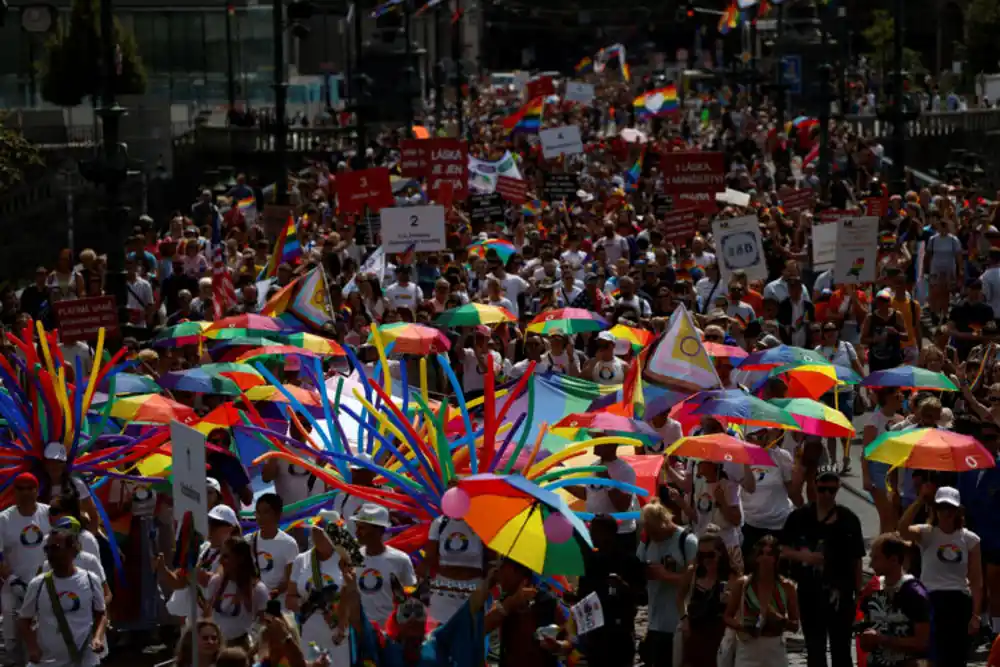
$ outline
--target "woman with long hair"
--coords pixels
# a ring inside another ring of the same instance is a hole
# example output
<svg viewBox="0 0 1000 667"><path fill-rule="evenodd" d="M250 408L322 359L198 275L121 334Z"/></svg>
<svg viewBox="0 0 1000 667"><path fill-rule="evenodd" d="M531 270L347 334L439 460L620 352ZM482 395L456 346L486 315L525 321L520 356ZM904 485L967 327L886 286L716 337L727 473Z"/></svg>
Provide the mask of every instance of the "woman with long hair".
<svg viewBox="0 0 1000 667"><path fill-rule="evenodd" d="M175 658L175 667L190 667L193 663L194 638L197 637L197 663L199 667L214 667L222 645L222 633L215 621L208 619L202 619L197 621L192 631L191 626L186 627L178 642Z"/></svg>
<svg viewBox="0 0 1000 667"><path fill-rule="evenodd" d="M796 632L799 626L798 601L794 584L780 576L778 571L779 549L777 538L766 536L757 543L748 567L748 574L735 582L728 600L724 619L726 626L736 631L735 654L735 667L787 667L788 661L783 638L784 632Z"/></svg>
<svg viewBox="0 0 1000 667"><path fill-rule="evenodd" d="M711 527L698 541L698 549L695 562L689 566L679 586L677 603L681 625L681 662L674 667L700 667L704 665L714 664L725 630L723 619L728 587L734 576L726 546L715 527Z"/></svg>
<svg viewBox="0 0 1000 667"><path fill-rule="evenodd" d="M222 546L220 554L221 573L214 574L206 588L203 615L216 619L227 646L241 647L249 650L251 646L251 631L254 623L263 612L269 599L269 591L261 581L250 543L240 536L230 536Z"/></svg>
<svg viewBox="0 0 1000 667"><path fill-rule="evenodd" d="M979 536L965 527L964 514L959 490L945 486L936 489L931 485L923 485L929 490L907 508L900 521L898 529L903 538L912 540L920 548L922 566L920 579L928 591L932 608L932 641L935 667L963 667L967 665L971 636L978 633L983 599L983 576ZM922 506L930 511L930 520L924 524L913 525L914 518Z"/></svg>

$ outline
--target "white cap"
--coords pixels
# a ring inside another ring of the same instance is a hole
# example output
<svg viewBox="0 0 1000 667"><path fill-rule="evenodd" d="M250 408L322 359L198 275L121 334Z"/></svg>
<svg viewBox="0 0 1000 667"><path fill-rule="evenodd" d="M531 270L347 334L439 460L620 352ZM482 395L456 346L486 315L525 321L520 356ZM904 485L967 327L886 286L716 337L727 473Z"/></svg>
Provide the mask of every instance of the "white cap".
<svg viewBox="0 0 1000 667"><path fill-rule="evenodd" d="M354 515L351 520L357 523L364 523L385 528L391 527L391 524L388 510L384 507L374 504L365 504Z"/></svg>
<svg viewBox="0 0 1000 667"><path fill-rule="evenodd" d="M946 486L938 488L935 494L934 500L935 504L944 504L951 505L955 507L961 507L961 502L960 493L956 488Z"/></svg>
<svg viewBox="0 0 1000 667"><path fill-rule="evenodd" d="M222 491L220 482L216 479L209 476L206 480L206 485L208 489L215 491L221 495Z"/></svg>
<svg viewBox="0 0 1000 667"><path fill-rule="evenodd" d="M604 341L614 343L616 343L616 338L613 334L608 331L603 331L598 334L597 339L599 341Z"/></svg>
<svg viewBox="0 0 1000 667"><path fill-rule="evenodd" d="M225 523L229 525L239 527L239 521L234 510L229 506L220 504L212 508L208 513L208 519Z"/></svg>
<svg viewBox="0 0 1000 667"><path fill-rule="evenodd" d="M63 444L56 442L47 443L43 453L43 458L47 460L60 461L64 462L68 460L68 456L67 451Z"/></svg>
<svg viewBox="0 0 1000 667"><path fill-rule="evenodd" d="M623 338L618 338L615 343L615 349L614 353L618 356L627 356L631 348L631 343L627 339Z"/></svg>

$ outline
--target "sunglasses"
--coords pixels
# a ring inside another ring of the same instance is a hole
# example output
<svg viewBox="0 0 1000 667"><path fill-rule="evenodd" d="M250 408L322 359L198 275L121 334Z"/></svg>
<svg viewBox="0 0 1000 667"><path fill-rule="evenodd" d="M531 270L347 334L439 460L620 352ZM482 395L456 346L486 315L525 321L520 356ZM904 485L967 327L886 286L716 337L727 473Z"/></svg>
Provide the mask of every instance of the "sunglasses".
<svg viewBox="0 0 1000 667"><path fill-rule="evenodd" d="M816 486L817 493L836 494L839 490L839 486Z"/></svg>

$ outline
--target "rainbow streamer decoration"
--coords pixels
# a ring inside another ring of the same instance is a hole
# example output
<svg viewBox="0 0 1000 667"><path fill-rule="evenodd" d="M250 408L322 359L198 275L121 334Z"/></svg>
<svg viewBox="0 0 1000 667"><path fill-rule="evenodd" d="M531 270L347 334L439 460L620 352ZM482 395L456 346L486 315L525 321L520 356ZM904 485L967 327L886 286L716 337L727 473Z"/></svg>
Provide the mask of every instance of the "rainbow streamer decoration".
<svg viewBox="0 0 1000 667"><path fill-rule="evenodd" d="M625 82L631 82L631 71L629 65L626 63L621 63L621 69L622 75Z"/></svg>
<svg viewBox="0 0 1000 667"><path fill-rule="evenodd" d="M538 97L531 100L514 113L501 120L505 135L511 135L519 133L531 134L539 131L544 108L544 97Z"/></svg>

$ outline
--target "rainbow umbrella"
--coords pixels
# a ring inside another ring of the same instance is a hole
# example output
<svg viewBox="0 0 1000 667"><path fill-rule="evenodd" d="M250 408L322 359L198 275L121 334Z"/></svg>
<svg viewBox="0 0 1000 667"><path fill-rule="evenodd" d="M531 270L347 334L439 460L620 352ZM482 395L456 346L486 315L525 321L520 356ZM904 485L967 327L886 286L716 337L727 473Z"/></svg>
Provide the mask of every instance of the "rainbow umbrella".
<svg viewBox="0 0 1000 667"><path fill-rule="evenodd" d="M321 354L333 354L339 356L344 354L343 350L337 342L319 335L302 332L283 334L274 338L279 339L282 344L289 345Z"/></svg>
<svg viewBox="0 0 1000 667"><path fill-rule="evenodd" d="M786 345L781 345L776 347L755 352L748 355L740 365L740 369L744 371L755 371L770 370L776 367L799 363L829 364L828 360L819 352Z"/></svg>
<svg viewBox="0 0 1000 667"><path fill-rule="evenodd" d="M906 468L956 472L994 468L996 460L985 447L975 438L936 428L923 428L904 431L884 433L865 447L864 456L868 460Z"/></svg>
<svg viewBox="0 0 1000 667"><path fill-rule="evenodd" d="M193 409L164 396L156 394L131 396L114 400L111 406L110 415L116 418L137 422L167 424L174 420L186 423L195 421L198 417Z"/></svg>
<svg viewBox="0 0 1000 667"><path fill-rule="evenodd" d="M710 357L721 358L727 358L731 360L734 366L740 367L744 359L746 359L749 353L742 349L736 346L728 345L708 341L703 343L706 352Z"/></svg>
<svg viewBox="0 0 1000 667"><path fill-rule="evenodd" d="M255 387L248 389L246 393L247 398L251 401L282 403L289 403L288 398L275 386L269 384ZM323 408L322 402L318 392L294 385L284 384L283 388L296 400L305 407L312 408Z"/></svg>
<svg viewBox="0 0 1000 667"><path fill-rule="evenodd" d="M115 395L146 394L156 394L162 392L162 388L156 384L155 380L149 376L132 373L118 373L113 376L105 376L98 386L98 390L104 392L109 392L112 378L114 379Z"/></svg>
<svg viewBox="0 0 1000 667"><path fill-rule="evenodd" d="M189 321L180 323L173 326L162 329L152 338L151 343L153 347L178 347L187 345L198 344L205 331L213 323L209 322L193 322Z"/></svg>
<svg viewBox="0 0 1000 667"><path fill-rule="evenodd" d="M586 413L577 413L568 415L553 425L552 430L555 434L573 437L582 429L605 432L643 436L649 438L662 439L661 435L653 427L639 419L609 412L590 412Z"/></svg>
<svg viewBox="0 0 1000 667"><path fill-rule="evenodd" d="M331 347L329 351L325 353L320 353L290 345L276 345L260 347L243 352L236 357L235 362L244 362L265 357L274 357L294 355L318 358L325 356L346 356L346 352L335 342L336 348Z"/></svg>
<svg viewBox="0 0 1000 667"><path fill-rule="evenodd" d="M286 324L276 318L255 314L244 314L225 318L211 324L204 332L205 337L217 339L229 339L237 337L254 336L268 336L272 334L292 331Z"/></svg>
<svg viewBox="0 0 1000 667"><path fill-rule="evenodd" d="M726 397L710 398L693 410L692 415L713 417L726 424L739 424L747 426L770 428L781 428L789 430L799 430L798 424L792 415L780 408L748 394L737 396L727 393Z"/></svg>
<svg viewBox="0 0 1000 667"><path fill-rule="evenodd" d="M242 392L238 384L231 379L209 373L201 367L197 367L180 371L173 371L163 374L158 381L163 388L175 391L206 394L216 394L237 396Z"/></svg>
<svg viewBox="0 0 1000 667"><path fill-rule="evenodd" d="M515 246L509 241L501 239L489 239L474 243L468 247L469 254L473 256L485 258L490 249L495 250L501 261L506 263L509 259L516 251Z"/></svg>
<svg viewBox="0 0 1000 667"><path fill-rule="evenodd" d="M767 450L727 434L718 433L707 435L683 437L666 447L663 455L683 457L719 463L747 464L768 467L776 466Z"/></svg>
<svg viewBox="0 0 1000 667"><path fill-rule="evenodd" d="M208 373L220 376L233 381L238 385L241 390L246 390L252 387L259 386L267 383L263 376L253 367L246 363L230 362L221 362L210 364L204 364L198 367Z"/></svg>
<svg viewBox="0 0 1000 667"><path fill-rule="evenodd" d="M839 438L844 437L852 437L855 433L855 429L851 423L841 412L815 400L804 398L792 398L788 399L773 399L769 402L790 413L798 424L802 432L810 435Z"/></svg>
<svg viewBox="0 0 1000 667"><path fill-rule="evenodd" d="M433 327L414 323L397 322L379 326L378 331L384 344L394 343L393 353L402 354L427 355L449 350L451 345L446 335L441 331ZM374 334L370 334L368 342L373 345L374 339Z"/></svg>
<svg viewBox="0 0 1000 667"><path fill-rule="evenodd" d="M486 546L502 556L509 558L542 575L582 575L584 571L584 555L593 549L588 530L560 496L520 476L509 475L480 474L462 478L456 486L469 496L468 510L461 517L479 537Z"/></svg>
<svg viewBox="0 0 1000 667"><path fill-rule="evenodd" d="M637 351L649 345L655 337L654 333L650 331L620 324L617 324L608 331L618 339L624 339L629 341L633 349Z"/></svg>
<svg viewBox="0 0 1000 667"><path fill-rule="evenodd" d="M922 390L958 391L958 389L950 379L942 373L910 366L903 366L895 368L873 372L860 383L864 386L875 387L898 387Z"/></svg>
<svg viewBox="0 0 1000 667"><path fill-rule="evenodd" d="M560 308L539 313L529 324L527 328L528 333L546 334L558 331L567 334L574 334L584 332L594 332L607 328L608 324L604 318L588 310L579 308Z"/></svg>
<svg viewBox="0 0 1000 667"><path fill-rule="evenodd" d="M517 317L505 308L478 303L471 303L447 310L438 315L435 322L445 327L488 325L517 321Z"/></svg>

